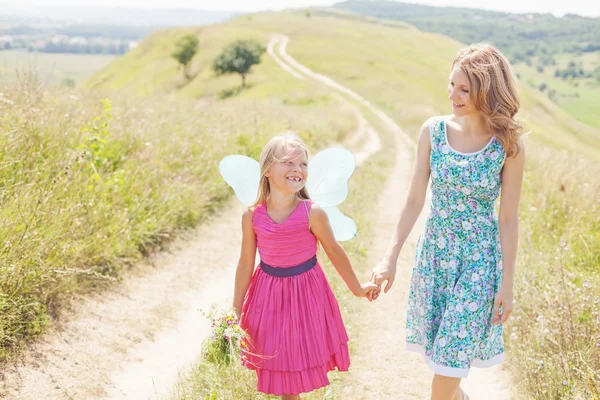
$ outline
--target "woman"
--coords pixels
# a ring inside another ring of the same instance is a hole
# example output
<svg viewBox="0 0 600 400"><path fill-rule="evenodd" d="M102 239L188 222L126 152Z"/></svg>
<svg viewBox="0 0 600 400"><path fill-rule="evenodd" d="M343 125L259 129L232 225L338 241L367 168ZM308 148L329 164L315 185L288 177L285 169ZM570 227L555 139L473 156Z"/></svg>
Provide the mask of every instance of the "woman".
<svg viewBox="0 0 600 400"><path fill-rule="evenodd" d="M394 280L399 253L423 207L428 183L431 176L432 202L424 231L419 239L412 278L407 319L407 349L422 353L434 374L431 400L467 399L459 381L467 375L471 366L486 367L500 363L503 359L502 325L508 318L513 308L513 280L518 238L518 211L524 164L524 149L519 137L523 128L515 119L520 106L514 72L505 56L492 45L482 44L467 47L459 52L452 65L448 89L449 99L452 103L452 115L430 118L422 126L419 138L414 172L409 193L391 243L384 258L373 270L372 281L379 285L387 281L384 292L390 289ZM494 214L494 204L501 192L499 215Z"/></svg>

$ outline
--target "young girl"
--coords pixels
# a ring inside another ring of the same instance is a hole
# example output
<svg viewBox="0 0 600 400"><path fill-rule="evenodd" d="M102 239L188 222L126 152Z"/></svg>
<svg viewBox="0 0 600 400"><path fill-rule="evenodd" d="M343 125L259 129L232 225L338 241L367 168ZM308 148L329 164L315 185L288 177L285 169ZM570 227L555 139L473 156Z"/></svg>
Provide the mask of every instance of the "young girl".
<svg viewBox="0 0 600 400"><path fill-rule="evenodd" d="M459 52L453 63L448 86L449 99L452 103L452 115L432 118L426 121L420 132L414 174L409 194L390 247L384 258L374 270L373 281L380 284L387 280L384 292L389 291L394 279L398 255L424 204L427 185L431 176L432 202L424 231L419 240L412 278L407 319L407 349L422 353L434 375L431 398L435 400L467 399L459 386L461 378L466 377L471 366L488 367L503 362L502 324L507 320L513 308L513 280L518 237L518 211L524 163L524 149L520 140L521 126L515 119L519 106L515 75L507 59L492 45L472 45ZM498 218L494 212L495 201L502 192Z"/></svg>
<svg viewBox="0 0 600 400"><path fill-rule="evenodd" d="M242 219L243 234L241 256L237 267L233 307L237 314L241 314L240 325L249 334L249 346L246 365L257 372L258 391L268 394L281 395L283 399L300 399L299 393L311 391L329 384L327 372L336 368L341 371L347 371L349 366L348 339L337 302L316 257L317 243L321 244L336 269L354 295L361 297L370 296L378 287L372 283L361 284L354 272L347 255L335 238L326 213L310 200L304 187L307 179L308 148L296 135L286 134L271 139L261 153L260 162L261 174L258 199L255 205L244 213ZM254 265L257 247L261 260L255 270Z"/></svg>

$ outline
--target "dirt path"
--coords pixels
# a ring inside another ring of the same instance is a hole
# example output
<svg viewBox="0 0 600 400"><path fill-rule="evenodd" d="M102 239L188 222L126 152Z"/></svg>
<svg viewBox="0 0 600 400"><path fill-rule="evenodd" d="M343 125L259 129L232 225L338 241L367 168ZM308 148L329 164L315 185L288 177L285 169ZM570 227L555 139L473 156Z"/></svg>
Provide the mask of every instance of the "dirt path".
<svg viewBox="0 0 600 400"><path fill-rule="evenodd" d="M208 310L212 304L226 306L230 303L241 238L240 227L243 207L235 197L207 222L171 245L170 250L156 255L124 276L123 283L115 285L105 292L80 299L73 313L64 315L60 325L31 346L21 359L3 370L0 385L0 398L25 400L58 399L153 399L168 396L179 375L185 373L198 357L202 340L210 334L210 326L199 310ZM358 165L380 149L379 138L356 106L354 110L357 125L344 144L354 150ZM295 71L289 65L285 71ZM361 149L356 151L357 144L363 145Z"/></svg>
<svg viewBox="0 0 600 400"><path fill-rule="evenodd" d="M403 248L399 261L396 280L393 289L373 304L361 302L359 306L360 324L371 328L358 332L353 339L352 367L350 372L344 376L344 399L400 399L407 400L428 398L432 375L420 355L405 351L405 321L409 287L417 239L429 206L429 194L425 209ZM385 123L386 127L394 134L397 149L395 163L376 210L373 240L369 248L370 262L374 266L384 254L397 221L409 187L415 150L414 143L391 118L358 94L327 77L314 72L299 63L286 53L288 38L282 35L275 35L270 45L271 51L290 66L306 76L316 79L365 106ZM472 399L503 400L516 398L510 391L510 381L506 372L500 367L485 369L473 368L469 378L463 381L463 386Z"/></svg>
<svg viewBox="0 0 600 400"><path fill-rule="evenodd" d="M202 339L210 333L210 326L199 310L206 310L213 304L228 304L231 296L240 240L239 228L242 205L233 197L229 204L204 224L169 246L170 250L156 255L126 274L122 283L116 284L103 293L79 299L73 313L64 316L60 325L30 347L20 360L3 369L0 382L0 397L13 400L68 399L137 399L159 398L168 394L180 373L184 373L198 356ZM406 297L415 239L414 234L404 249L394 290L374 304L362 303L363 324L374 327L356 336L352 372L346 376L347 399L409 399L426 397L430 375L420 357L404 351L404 321ZM406 190L413 150L411 141L390 118L357 94L322 75L313 72L298 63L285 52L288 38L278 35L269 46L269 53L288 72L298 79L316 79L363 105L384 121L398 139L397 162L381 200L371 254L373 262L382 254ZM356 106L357 130L348 137L347 147L362 143L362 151L354 151L358 161L362 162L381 148L379 137ZM473 398L504 399L509 397L493 397L491 388L506 386L503 374L499 384L492 374L484 373L471 393L480 390L487 395Z"/></svg>

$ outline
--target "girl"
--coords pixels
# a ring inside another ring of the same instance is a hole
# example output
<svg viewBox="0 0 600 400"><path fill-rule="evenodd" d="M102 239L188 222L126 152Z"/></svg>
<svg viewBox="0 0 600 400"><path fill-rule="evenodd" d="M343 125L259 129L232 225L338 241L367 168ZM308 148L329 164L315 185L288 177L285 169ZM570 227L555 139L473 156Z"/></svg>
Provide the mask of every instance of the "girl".
<svg viewBox="0 0 600 400"><path fill-rule="evenodd" d="M434 374L431 400L467 399L460 386L460 379L466 377L471 366L488 367L503 361L502 323L506 322L513 308L513 280L518 237L518 211L524 163L524 148L519 138L522 128L515 119L519 106L515 75L507 59L493 45L471 45L459 52L453 63L448 86L448 96L452 104L453 115L428 119L421 128L411 188L390 246L384 258L374 269L372 280L378 284L387 281L384 293L389 290L394 280L398 255L423 207L428 181L431 176L432 202L424 231L419 240L412 277L407 319L407 349L422 353ZM494 214L495 202L501 191L499 217Z"/></svg>
<svg viewBox="0 0 600 400"><path fill-rule="evenodd" d="M291 134L284 134L270 140L261 153L260 162L261 174L258 199L253 207L247 210L242 217L243 240L240 259L237 267L233 307L236 313L241 314L240 325L249 334L249 345L246 366L256 371L258 379L258 391L268 394L281 395L283 399L300 399L299 393L311 391L329 384L327 372L336 368L341 371L347 371L349 366L348 338L336 299L316 258L317 246L319 242L352 293L359 297L369 297L377 288L376 284L359 282L344 250L335 239L325 211L311 201L304 187L307 179L308 149L299 138ZM261 260L258 267L253 269L257 247Z"/></svg>

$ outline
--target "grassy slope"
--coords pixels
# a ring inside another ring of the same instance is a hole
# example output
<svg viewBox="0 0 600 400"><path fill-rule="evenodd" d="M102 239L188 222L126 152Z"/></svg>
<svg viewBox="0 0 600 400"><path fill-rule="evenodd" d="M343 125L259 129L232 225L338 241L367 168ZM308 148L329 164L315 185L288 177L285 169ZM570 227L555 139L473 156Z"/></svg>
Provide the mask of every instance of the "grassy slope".
<svg viewBox="0 0 600 400"><path fill-rule="evenodd" d="M531 134L528 145L530 154L523 203L523 244L519 263L529 267L521 271L516 292L522 293L520 310L512 323L520 343L527 343L526 347L513 354L515 369L533 397L559 398L566 393L584 393L586 380L575 372L580 366L577 354L588 354L585 363L594 366L596 347L590 347L589 337L598 337L593 320L599 315L573 320L561 313L550 303L535 303L545 288L554 287L563 272L550 263L557 259L567 268L590 271L597 267L597 245L587 250L589 254L578 251L587 243L593 243L598 234L597 206L597 189L587 184L594 176L596 167L584 159L600 160L600 131L577 121L536 90L521 83L522 115ZM303 12L267 13L240 17L227 23L203 28L200 36L202 51L194 61L194 70L200 74L179 92L184 96L218 96L237 82L237 77L215 79L210 70L210 61L217 53L224 38L254 37L266 43L269 34L277 32L288 35L291 40L287 50L300 62L348 86L385 110L414 137L423 121L433 115L449 113L449 109L445 94L449 65L461 44L439 35L423 33L403 24L386 21L372 21L341 15L327 17L313 11L310 18ZM148 82L152 81L154 90L169 90L177 86L180 77L173 70L174 62L166 59L170 42L185 31L167 31L164 35L156 34L152 39L162 50L147 48L145 53L135 51L96 76L108 77L103 84L116 88L133 88L146 93L149 89ZM569 345L569 364L575 366L566 372L560 368L566 349L552 347L552 338L541 340L545 333L543 324L532 330L529 325L533 311L541 314L554 325L579 323L574 331L588 332L584 340L576 336L562 336L561 341ZM253 101L281 89L274 74L279 67L267 58L264 64L257 68L250 81L258 83L239 95L240 99ZM579 300L577 279L573 278L571 286L557 295L556 299L566 296L579 302L572 307L584 307L589 298ZM541 357L545 357L547 372L543 381L536 380L541 375L530 366ZM299 97L302 103L302 89L294 79L285 82L291 97ZM596 275L588 273L586 283L592 292L600 286ZM558 251L560 242L575 250L566 258ZM156 73L169 62L172 66L168 72ZM584 202L577 196L584 192L589 192ZM568 150L574 155L570 157L556 150ZM127 70L130 66L136 70L134 75ZM552 169L543 168L550 162Z"/></svg>
<svg viewBox="0 0 600 400"><path fill-rule="evenodd" d="M461 44L440 35L424 33L406 25L392 22L369 23L360 18L338 14L336 18L318 15L307 17L301 12L266 13L239 17L225 24L185 30L172 30L155 33L136 50L118 60L92 78L90 84L95 85L99 82L111 88L134 88L143 93L172 89L181 83L181 77L174 71L175 61L164 56L171 51L174 40L183 33L198 32L200 37L200 52L193 62L192 70L199 75L181 90L181 94L195 96L218 96L238 82L239 77L216 78L210 68L210 62L218 53L223 43L240 37L257 39L265 44L273 31L290 36L289 52L300 62L341 82L379 105L414 135L424 120L433 115L450 112L445 96L449 65ZM549 100L545 95L521 83L522 113L532 137L555 148L564 148L585 154L594 159L600 159L600 129L595 129L576 120ZM252 79L258 86L246 92L241 96L260 97L281 84L274 79L273 68L279 68L274 62L268 62L255 69Z"/></svg>
<svg viewBox="0 0 600 400"><path fill-rule="evenodd" d="M65 298L119 275L123 267L157 246L176 230L197 224L230 193L216 169L219 159L227 154L243 152L255 157L267 138L286 129L296 129L314 149L322 148L352 130L356 122L352 110L317 84L291 79L267 56L254 75L248 78L251 88L221 102L214 97L222 91L239 87L239 77L211 78L214 96L198 100L191 96L178 96L167 92L173 86L164 86L150 94L150 90L142 88L149 96L141 98L125 87L119 92L99 87L75 91L41 90L33 78L18 85L0 86L0 129L0 161L3 167L0 176L1 234L4 239L3 264L0 268L0 360L9 357L14 346L42 332L51 315L58 314ZM152 64L148 58L166 59L163 83L178 82L179 72L168 56L168 46L155 50L150 42L162 35L156 34L132 54L142 60L135 69L128 68L121 59L114 61L126 75L141 76ZM236 32L232 29L228 34L216 35L213 46L220 49ZM105 117L100 99L112 99L112 108ZM154 75L145 79L158 87L162 82ZM94 159L97 174L90 165Z"/></svg>
<svg viewBox="0 0 600 400"><path fill-rule="evenodd" d="M592 71L600 65L600 52L594 53L586 53L580 56L565 54L555 58L557 59L557 66L546 66L543 72L538 72L536 68L536 62L534 61L532 66L528 66L522 63L518 64L516 68L523 82L537 89L542 82L547 84L546 94L550 90L556 90L556 100L561 108L580 121L592 127L600 127L600 113L598 113L598 106L600 103L600 83L596 82L594 78L577 79L578 86L575 86L570 82L554 76L556 68L565 69L569 61L581 62L587 72Z"/></svg>

